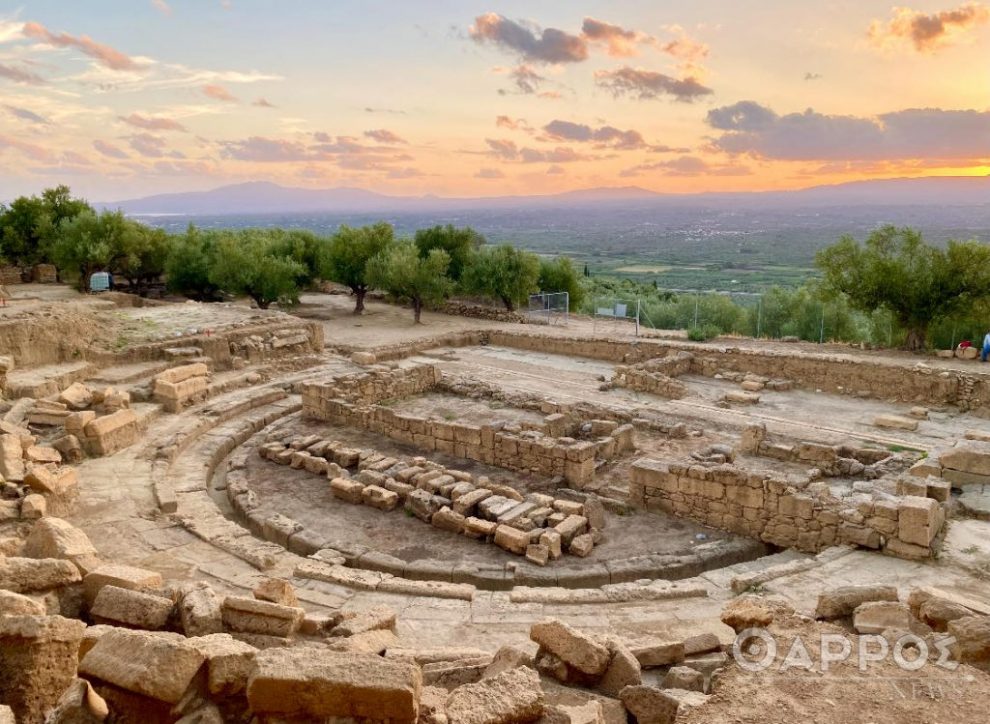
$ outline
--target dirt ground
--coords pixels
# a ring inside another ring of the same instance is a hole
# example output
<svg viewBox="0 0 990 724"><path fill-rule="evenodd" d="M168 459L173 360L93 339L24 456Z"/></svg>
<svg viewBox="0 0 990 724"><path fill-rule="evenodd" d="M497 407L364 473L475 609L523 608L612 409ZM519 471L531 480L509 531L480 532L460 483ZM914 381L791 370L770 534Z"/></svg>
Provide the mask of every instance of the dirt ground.
<svg viewBox="0 0 990 724"><path fill-rule="evenodd" d="M350 505L333 497L326 478L263 460L258 455L248 455L247 467L249 480L262 505L283 514L328 537L366 545L408 561L429 558L484 563L518 562L520 558L498 548L433 528L397 509L387 513L365 506ZM634 512L621 516L608 512L604 542L596 546L586 561L593 562L651 554L668 554L687 551L696 543L732 538L729 534L666 515ZM285 430L302 435L315 434L396 457L411 458L424 453L416 448L370 433L299 420ZM530 475L526 476L472 461L431 452L429 458L450 468L464 470L475 475L487 475L495 482L512 486L521 492L552 492L553 488L549 480ZM559 563L572 563L577 559L563 560Z"/></svg>
<svg viewBox="0 0 990 724"><path fill-rule="evenodd" d="M777 647L775 662L764 672L749 672L735 665L729 668L706 705L678 718L679 724L793 724L797 723L956 724L988 721L986 708L990 690L990 674L962 665L953 671L933 664L939 655L930 651L928 662L916 672L899 668L891 655L881 662L866 662L864 670L860 668L857 644L853 644L850 659L823 667L820 656L823 635L843 635L856 640L849 629L792 615L778 616L769 628ZM811 670L794 667L780 668L798 637L810 656ZM911 651L904 658L912 658Z"/></svg>

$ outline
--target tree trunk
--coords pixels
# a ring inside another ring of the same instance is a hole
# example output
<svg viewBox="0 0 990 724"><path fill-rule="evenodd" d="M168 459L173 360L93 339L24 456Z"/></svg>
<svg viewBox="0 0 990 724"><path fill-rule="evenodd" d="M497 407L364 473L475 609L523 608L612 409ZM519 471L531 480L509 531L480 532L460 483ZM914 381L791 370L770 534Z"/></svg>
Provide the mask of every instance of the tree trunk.
<svg viewBox="0 0 990 724"><path fill-rule="evenodd" d="M514 304L512 299L505 296L501 296L501 300L503 303L507 311L511 312L514 311Z"/></svg>
<svg viewBox="0 0 990 724"><path fill-rule="evenodd" d="M925 349L927 340L927 325L915 324L908 327L907 334L904 345L905 348L911 351L921 351Z"/></svg>
<svg viewBox="0 0 990 724"><path fill-rule="evenodd" d="M418 299L413 299L412 301L414 313L414 324L420 324L421 322L422 301Z"/></svg>
<svg viewBox="0 0 990 724"><path fill-rule="evenodd" d="M250 295L257 305L259 309L265 310L269 308L271 301Z"/></svg>
<svg viewBox="0 0 990 724"><path fill-rule="evenodd" d="M365 307L364 302L367 289L361 288L352 289L353 291L356 301L353 313L355 315L359 315L363 314Z"/></svg>

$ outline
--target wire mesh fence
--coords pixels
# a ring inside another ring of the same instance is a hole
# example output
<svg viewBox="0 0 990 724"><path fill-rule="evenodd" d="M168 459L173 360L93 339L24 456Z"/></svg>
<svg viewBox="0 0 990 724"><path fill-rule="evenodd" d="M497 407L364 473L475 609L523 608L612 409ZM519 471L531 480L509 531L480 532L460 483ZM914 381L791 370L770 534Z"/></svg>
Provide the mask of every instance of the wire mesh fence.
<svg viewBox="0 0 990 724"><path fill-rule="evenodd" d="M562 325L567 324L569 316L569 292L559 292L557 293L542 293L530 295L526 315L528 323L534 323L552 325Z"/></svg>

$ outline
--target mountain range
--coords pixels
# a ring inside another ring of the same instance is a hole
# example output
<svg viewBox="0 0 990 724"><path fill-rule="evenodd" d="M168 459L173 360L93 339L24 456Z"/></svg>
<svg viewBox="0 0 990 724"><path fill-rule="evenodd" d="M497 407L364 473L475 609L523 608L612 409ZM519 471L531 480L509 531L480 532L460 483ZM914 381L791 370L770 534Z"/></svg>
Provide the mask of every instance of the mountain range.
<svg viewBox="0 0 990 724"><path fill-rule="evenodd" d="M731 193L663 194L634 186L592 188L547 195L458 198L433 196L392 196L357 188L310 189L284 186L264 181L227 185L212 190L162 194L96 204L100 207L118 209L133 215L209 215L320 212L428 211L549 207L629 205L688 206L737 205L748 207L899 206L909 205L966 206L990 204L990 177L952 177L944 176L857 181L833 185L822 185L799 190Z"/></svg>

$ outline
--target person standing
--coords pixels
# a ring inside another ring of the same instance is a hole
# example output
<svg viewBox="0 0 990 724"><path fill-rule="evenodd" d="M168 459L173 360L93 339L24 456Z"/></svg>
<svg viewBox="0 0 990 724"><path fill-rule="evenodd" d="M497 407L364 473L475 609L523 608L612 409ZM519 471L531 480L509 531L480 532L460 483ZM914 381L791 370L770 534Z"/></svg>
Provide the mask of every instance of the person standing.
<svg viewBox="0 0 990 724"><path fill-rule="evenodd" d="M4 285L0 283L0 306L7 306L7 300L12 298L12 296Z"/></svg>
<svg viewBox="0 0 990 724"><path fill-rule="evenodd" d="M987 362L988 356L990 353L990 331L985 336L983 340L982 350L981 355L981 359L983 362Z"/></svg>

